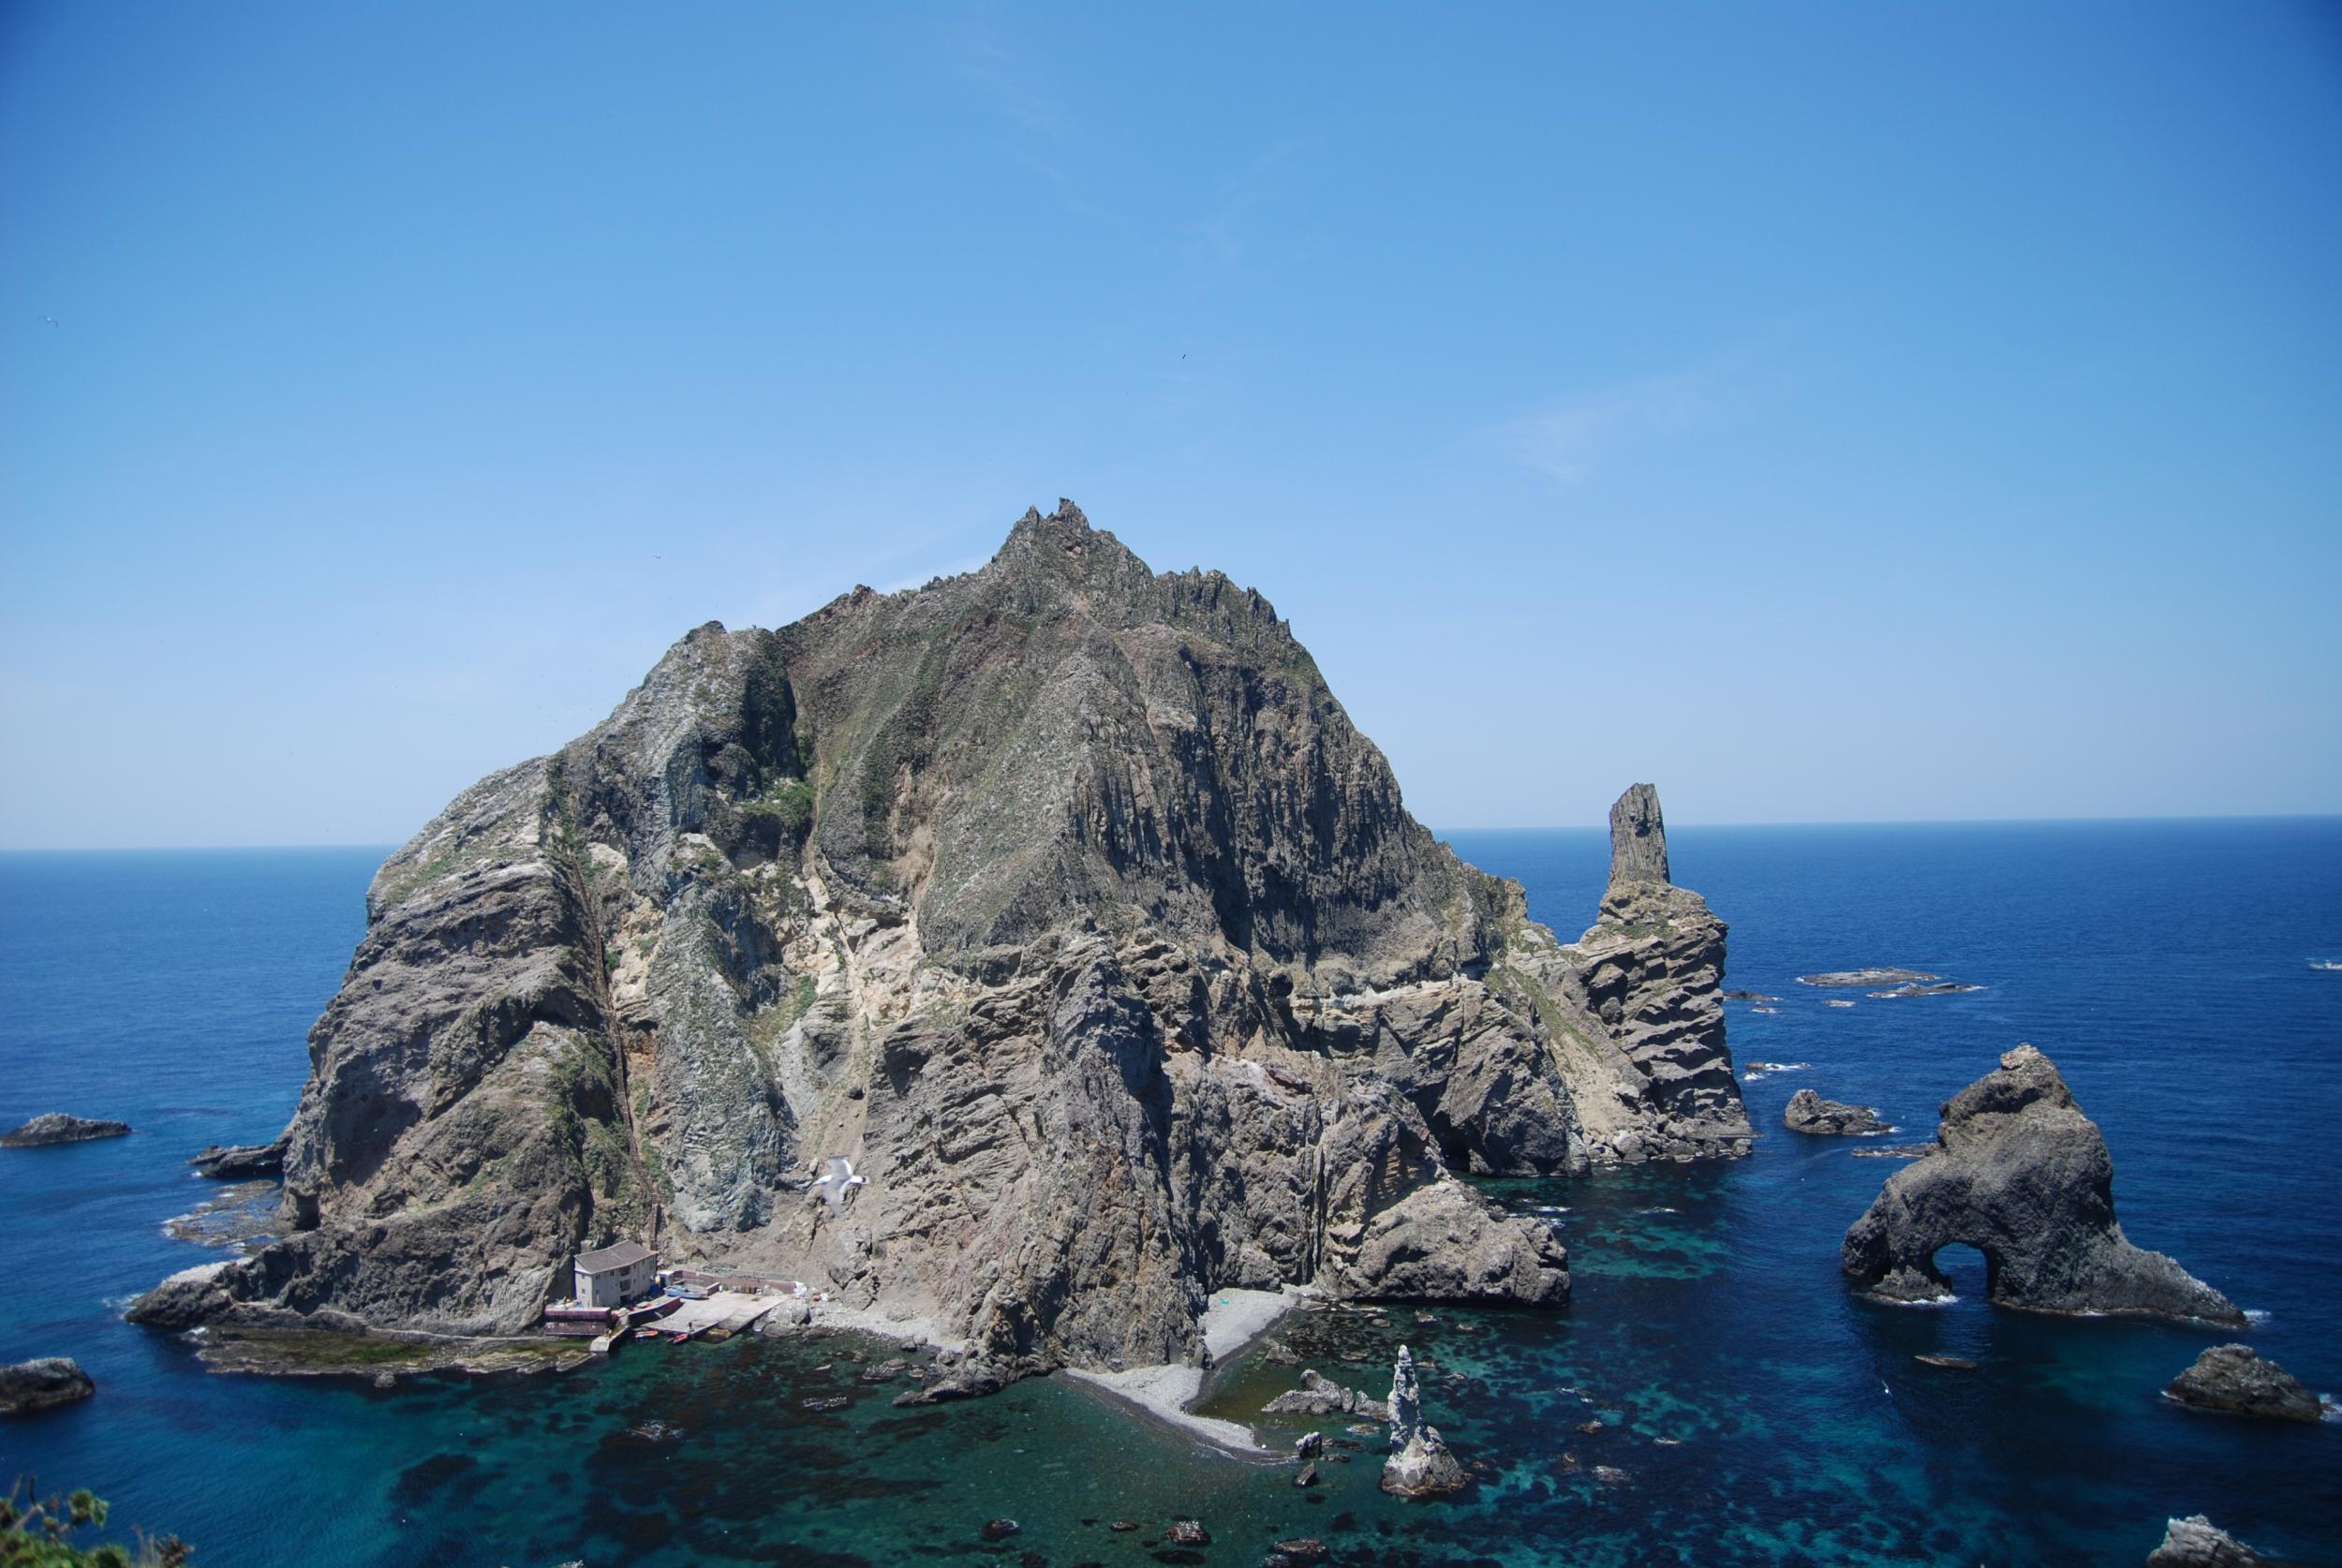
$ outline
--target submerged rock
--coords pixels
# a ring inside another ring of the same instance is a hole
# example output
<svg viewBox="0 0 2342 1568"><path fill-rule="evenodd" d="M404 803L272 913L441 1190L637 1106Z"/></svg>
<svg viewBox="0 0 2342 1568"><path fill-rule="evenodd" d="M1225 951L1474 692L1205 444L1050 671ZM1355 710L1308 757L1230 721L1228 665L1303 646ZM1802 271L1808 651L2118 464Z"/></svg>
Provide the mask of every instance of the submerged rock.
<svg viewBox="0 0 2342 1568"><path fill-rule="evenodd" d="M2001 1057L2000 1067L1944 1105L1935 1154L1892 1175L1868 1211L1848 1230L1842 1247L1843 1271L1860 1287L1888 1301L1943 1299L1950 1291L1934 1258L1947 1245L1970 1244L1986 1257L1989 1296L1997 1304L2040 1310L2201 1319L2241 1325L2246 1320L2232 1302L2162 1254L2142 1250L2124 1237L2112 1199L2112 1165L2101 1133L2079 1108L2050 1058L2026 1043Z"/></svg>
<svg viewBox="0 0 2342 1568"><path fill-rule="evenodd" d="M2147 1568L2285 1568L2212 1525L2204 1515L2168 1519L2166 1536L2145 1561Z"/></svg>
<svg viewBox="0 0 2342 1568"><path fill-rule="evenodd" d="M1410 1351L1402 1345L1395 1361L1393 1387L1387 1402L1390 1413L1392 1453L1385 1465L1380 1483L1385 1491L1405 1498L1421 1499L1451 1494L1467 1486L1468 1477L1435 1428L1422 1419L1420 1398Z"/></svg>
<svg viewBox="0 0 2342 1568"><path fill-rule="evenodd" d="M2315 1423L2323 1417L2320 1400L2296 1378L2244 1344L2229 1344L2205 1349L2194 1363L2167 1386L2166 1393L2175 1401L2189 1407L2286 1421Z"/></svg>
<svg viewBox="0 0 2342 1568"><path fill-rule="evenodd" d="M36 1117L0 1136L0 1147L28 1147L44 1146L126 1135L133 1130L122 1121L86 1118L61 1113L48 1113Z"/></svg>
<svg viewBox="0 0 2342 1568"><path fill-rule="evenodd" d="M1783 1120L1788 1131L1811 1135L1855 1136L1887 1132L1894 1130L1871 1108L1823 1099L1811 1089L1799 1089L1786 1105Z"/></svg>
<svg viewBox="0 0 2342 1568"><path fill-rule="evenodd" d="M88 1398L95 1394L95 1383L72 1358L50 1357L0 1367L0 1416L27 1414Z"/></svg>

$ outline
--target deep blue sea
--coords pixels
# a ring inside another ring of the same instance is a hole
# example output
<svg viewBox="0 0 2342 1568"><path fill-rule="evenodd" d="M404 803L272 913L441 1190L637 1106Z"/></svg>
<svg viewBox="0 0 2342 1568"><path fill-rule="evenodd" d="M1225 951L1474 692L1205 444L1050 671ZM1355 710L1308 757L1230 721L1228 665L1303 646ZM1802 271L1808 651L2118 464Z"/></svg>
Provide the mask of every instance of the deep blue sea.
<svg viewBox="0 0 2342 1568"><path fill-rule="evenodd" d="M1781 997L1774 1015L1729 1003L1735 1058L1799 1065L1746 1084L1762 1141L1750 1160L1492 1187L1507 1203L1559 1207L1578 1287L1565 1310L1297 1315L1278 1332L1332 1377L1380 1393L1400 1339L1426 1359L1429 1413L1483 1476L1462 1501L1406 1506L1380 1494L1371 1446L1301 1492L1290 1473L1218 1456L1060 1380L1024 1383L993 1399L910 1413L854 1383L852 1339L645 1348L568 1376L365 1383L207 1375L182 1343L118 1322L125 1297L209 1254L163 1229L211 1192L183 1163L203 1143L265 1140L289 1117L305 1069L304 1037L358 939L375 851L0 854L0 1127L52 1108L131 1121L131 1138L0 1156L10 1285L0 1298L0 1361L69 1354L98 1381L95 1400L0 1425L0 1473L110 1497L117 1522L184 1535L203 1565L861 1564L962 1560L1253 1564L1278 1537L1317 1535L1343 1564L2140 1563L2172 1514L2202 1513L2270 1554L2342 1563L2342 1424L2288 1428L2179 1411L2157 1391L2218 1335L2182 1326L2024 1316L1983 1303L1980 1259L1954 1265L1963 1298L1944 1309L1893 1309L1852 1300L1837 1274L1838 1238L1898 1164L1780 1131L1781 1107L1798 1087L1879 1106L1914 1141L1931 1136L1936 1106L2022 1039L2051 1054L2112 1145L2123 1224L2260 1315L2249 1339L2320 1391L2342 1391L2342 1192L2331 1150L2342 1118L2342 974L2310 968L2342 954L2342 820L1675 830L1675 872L1732 924L1729 985ZM1605 839L1593 832L1452 834L1467 859L1525 883L1534 913L1570 939L1588 923L1605 873ZM1963 996L1888 1000L1797 985L1798 973L1871 964L1912 966L1984 986ZM1256 1353L1222 1369L1207 1408L1245 1414L1294 1376ZM1175 1516L1202 1518L1214 1543L1180 1557L1159 1534ZM688 1427L682 1442L651 1446L625 1429L652 1415ZM1024 1530L995 1546L976 1531L1001 1515ZM1920 1365L1920 1351L1975 1359L1974 1372ZM812 1413L804 1400L840 1392L847 1409Z"/></svg>

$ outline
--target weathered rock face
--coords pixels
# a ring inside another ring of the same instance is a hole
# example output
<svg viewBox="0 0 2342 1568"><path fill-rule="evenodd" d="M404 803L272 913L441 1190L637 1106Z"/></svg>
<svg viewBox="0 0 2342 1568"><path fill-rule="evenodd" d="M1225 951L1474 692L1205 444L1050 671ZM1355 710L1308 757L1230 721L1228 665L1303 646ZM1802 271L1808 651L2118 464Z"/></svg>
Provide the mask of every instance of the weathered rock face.
<svg viewBox="0 0 2342 1568"><path fill-rule="evenodd" d="M1893 1131L1892 1127L1881 1120L1875 1109L1823 1099L1811 1089L1800 1089L1785 1108L1784 1122L1788 1131L1810 1135L1853 1136L1875 1134Z"/></svg>
<svg viewBox="0 0 2342 1568"><path fill-rule="evenodd" d="M47 1113L34 1117L0 1137L0 1147L27 1147L43 1146L127 1135L132 1131L127 1124L120 1121L86 1118L61 1113Z"/></svg>
<svg viewBox="0 0 2342 1568"><path fill-rule="evenodd" d="M2189 1368L2167 1386L2166 1393L2177 1402L2197 1408L2274 1419L2315 1424L2324 1413L2318 1397L2278 1365L2262 1358L2246 1345L2231 1344L2206 1349Z"/></svg>
<svg viewBox="0 0 2342 1568"><path fill-rule="evenodd" d="M2165 1539L2146 1560L2146 1568L2284 1568L2213 1525L2203 1515L2168 1520Z"/></svg>
<svg viewBox="0 0 2342 1568"><path fill-rule="evenodd" d="M1723 931L1692 894L1630 877L1613 894L1641 913L1585 954L1527 919L1520 889L1467 867L1405 812L1395 779L1267 602L1213 573L1156 574L1070 506L1024 518L985 570L892 596L859 589L781 631L696 629L588 736L467 789L375 877L365 940L311 1039L311 1079L283 1145L286 1238L154 1306L157 1322L210 1314L476 1334L521 1329L565 1286L576 1249L631 1236L677 1262L786 1277L972 1345L985 1374L1200 1356L1199 1314L1211 1289L1310 1282L1337 1294L1549 1302L1567 1292L1564 1254L1543 1224L1496 1211L1450 1173L1546 1174L1608 1160L1746 1147L1712 995ZM868 1178L835 1218L807 1189L809 1165L839 1154Z"/></svg>
<svg viewBox="0 0 2342 1568"><path fill-rule="evenodd" d="M1563 1004L1549 1020L1564 1053L1579 1123L1595 1159L1623 1161L1746 1151L1754 1136L1726 1048L1722 991L1727 929L1697 893L1671 885L1664 823L1654 788L1638 783L1611 807L1611 874L1597 923L1554 961L1531 939L1516 941L1506 955L1510 972L1529 976ZM1599 1036L1579 1026L1587 1016L1599 1023Z"/></svg>
<svg viewBox="0 0 2342 1568"><path fill-rule="evenodd" d="M95 1393L95 1383L74 1359L52 1356L0 1368L0 1416L27 1414L88 1398Z"/></svg>
<svg viewBox="0 0 2342 1568"><path fill-rule="evenodd" d="M1949 1287L1933 1263L1940 1248L1960 1242L1976 1247L1986 1258L1991 1299L2004 1305L2044 1310L2161 1316L2243 1324L2243 1314L2223 1294L2191 1277L2169 1257L2134 1247L2121 1233L2112 1197L2112 1162L2099 1130L2082 1113L2050 1059L2027 1043L2001 1057L2001 1066L1944 1105L1935 1151L1892 1176L1873 1206L1847 1233L1841 1250L1844 1270L1857 1284L1888 1300L1940 1298Z"/></svg>

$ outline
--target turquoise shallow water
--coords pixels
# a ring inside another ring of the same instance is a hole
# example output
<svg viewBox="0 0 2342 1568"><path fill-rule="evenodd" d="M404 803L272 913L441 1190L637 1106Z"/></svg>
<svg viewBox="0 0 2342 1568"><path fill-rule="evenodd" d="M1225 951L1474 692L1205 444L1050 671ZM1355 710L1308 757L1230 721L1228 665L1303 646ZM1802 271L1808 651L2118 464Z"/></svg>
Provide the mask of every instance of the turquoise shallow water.
<svg viewBox="0 0 2342 1568"><path fill-rule="evenodd" d="M200 1143L267 1137L289 1113L305 1061L302 1037L348 962L376 851L0 856L0 1122L57 1107L131 1120L133 1138L0 1158L19 1269L0 1309L0 1358L75 1354L102 1385L87 1405L0 1427L0 1472L97 1488L126 1520L180 1531L210 1564L887 1563L955 1559L1251 1564L1279 1536L1319 1535L1344 1563L2138 1563L2171 1513L2203 1512L2264 1548L2313 1563L2342 1561L2342 1426L2280 1429L2176 1411L2156 1390L2215 1337L2177 1326L2026 1317L1982 1305L1980 1260L1956 1265L1964 1299L1945 1309L1893 1309L1850 1300L1836 1276L1836 1240L1894 1165L1773 1131L1747 1161L1490 1187L1503 1202L1550 1209L1572 1250L1577 1297L1564 1312L1317 1313L1287 1320L1278 1335L1327 1375L1380 1393L1401 1339L1425 1359L1431 1416L1480 1472L1467 1499L1413 1507L1382 1497L1371 1443L1302 1493L1284 1470L1238 1464L1061 1381L1029 1383L974 1404L908 1413L855 1381L855 1339L644 1348L568 1377L416 1380L387 1393L349 1382L213 1377L181 1345L118 1323L120 1298L204 1254L161 1229L210 1191L180 1163ZM2332 1265L2342 1238L2325 1144L2341 1110L2342 979L2306 962L2342 955L2342 822L2321 821L1677 831L1676 871L1733 923L1731 984L1781 996L1777 1015L1731 1004L1735 1056L1805 1065L1747 1085L1760 1129L1799 1086L1878 1105L1915 1139L1932 1132L1934 1106L2022 1037L2052 1053L2112 1145L2126 1227L2266 1315L2251 1339L2320 1390L2342 1389ZM1604 865L1598 834L1455 835L1468 858L1525 881L1536 914L1572 935L1594 903ZM1827 1008L1795 973L1873 962L1912 964L1986 985L1967 996ZM1248 1413L1295 1375L1257 1352L1222 1371L1208 1408ZM1159 1538L1173 1516L1203 1518L1214 1542L1184 1559ZM680 1442L648 1444L625 1429L653 1416L688 1428ZM1916 1364L1921 1350L1976 1359L1974 1373ZM1024 1526L998 1546L976 1534L996 1515Z"/></svg>

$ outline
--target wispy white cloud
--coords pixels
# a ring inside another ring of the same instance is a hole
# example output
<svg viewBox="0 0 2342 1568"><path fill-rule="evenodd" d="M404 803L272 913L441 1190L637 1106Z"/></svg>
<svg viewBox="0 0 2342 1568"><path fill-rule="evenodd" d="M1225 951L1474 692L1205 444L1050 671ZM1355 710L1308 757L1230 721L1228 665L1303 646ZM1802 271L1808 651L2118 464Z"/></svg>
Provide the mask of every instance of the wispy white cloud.
<svg viewBox="0 0 2342 1568"><path fill-rule="evenodd" d="M960 77L971 83L999 112L1023 130L1054 138L1061 137L1067 128L1059 107L1030 82L1029 72L1015 55L994 37L986 21L975 21L959 34L952 66Z"/></svg>
<svg viewBox="0 0 2342 1568"><path fill-rule="evenodd" d="M1223 266L1235 266L1241 260L1246 247L1245 227L1248 215L1277 193L1279 171L1303 150L1304 141L1288 138L1272 144L1252 158L1243 168L1222 184L1219 202L1210 214L1188 226L1192 237Z"/></svg>
<svg viewBox="0 0 2342 1568"><path fill-rule="evenodd" d="M1578 393L1498 426L1492 436L1519 461L1565 485L1582 481L1617 451L1648 439L1693 427L1714 412L1722 384L1718 371L1703 369L1633 380Z"/></svg>

